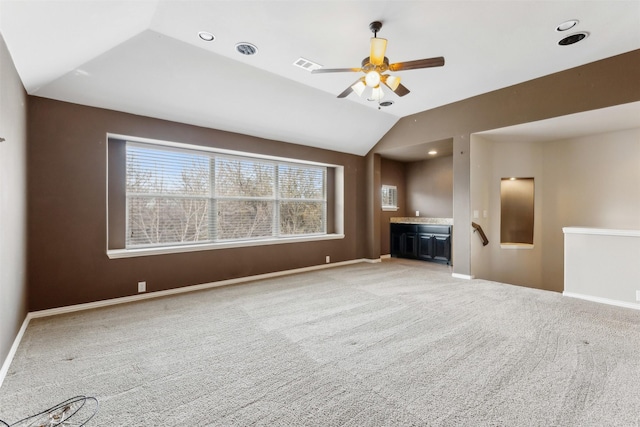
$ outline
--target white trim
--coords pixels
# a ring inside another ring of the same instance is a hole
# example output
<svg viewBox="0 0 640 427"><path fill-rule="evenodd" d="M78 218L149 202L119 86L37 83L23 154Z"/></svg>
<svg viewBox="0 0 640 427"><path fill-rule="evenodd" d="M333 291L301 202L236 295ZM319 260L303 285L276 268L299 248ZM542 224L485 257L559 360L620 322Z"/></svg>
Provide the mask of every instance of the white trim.
<svg viewBox="0 0 640 427"><path fill-rule="evenodd" d="M369 263L379 263L381 262L381 258L375 259L370 259L366 258L361 260L364 262Z"/></svg>
<svg viewBox="0 0 640 427"><path fill-rule="evenodd" d="M21 327L18 332L10 349L0 370L0 389L2 385L11 364L26 330L28 325L31 318L30 313L28 313L23 322Z"/></svg>
<svg viewBox="0 0 640 427"><path fill-rule="evenodd" d="M391 206L383 206L382 209L382 211L398 211L399 209L399 207Z"/></svg>
<svg viewBox="0 0 640 427"><path fill-rule="evenodd" d="M524 249L525 250L529 250L534 249L534 245L532 244L518 243L501 243L500 248L503 249L520 250Z"/></svg>
<svg viewBox="0 0 640 427"><path fill-rule="evenodd" d="M456 273L452 273L452 277L461 279L470 280L471 280L475 279L475 276Z"/></svg>
<svg viewBox="0 0 640 427"><path fill-rule="evenodd" d="M233 241L218 243L212 243L196 245L170 246L155 247L132 249L115 249L107 250L107 256L111 259L129 258L134 257L157 255L179 253L200 251L222 249L259 246L290 243L295 243L326 240L344 239L344 234L328 234L324 235L319 235L279 238L271 238L241 241Z"/></svg>
<svg viewBox="0 0 640 427"><path fill-rule="evenodd" d="M600 235L617 236L640 237L640 230L636 230L610 229L594 228L572 227L563 227L563 234L579 234Z"/></svg>
<svg viewBox="0 0 640 427"><path fill-rule="evenodd" d="M381 255L380 257L381 261L383 259L387 259L391 258L391 255L389 254L383 254L385 255Z"/></svg>
<svg viewBox="0 0 640 427"><path fill-rule="evenodd" d="M640 304L636 303L633 303L605 298L587 295L569 292L564 291L562 294L563 296L585 300L598 303L633 309L640 310Z"/></svg>

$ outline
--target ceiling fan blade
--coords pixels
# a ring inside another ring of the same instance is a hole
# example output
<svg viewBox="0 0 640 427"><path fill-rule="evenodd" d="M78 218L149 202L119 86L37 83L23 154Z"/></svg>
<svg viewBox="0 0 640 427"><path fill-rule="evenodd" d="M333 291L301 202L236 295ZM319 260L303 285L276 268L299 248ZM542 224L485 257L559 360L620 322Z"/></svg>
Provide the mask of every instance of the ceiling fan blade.
<svg viewBox="0 0 640 427"><path fill-rule="evenodd" d="M443 66L445 63L444 57L435 57L431 58L411 61L396 63L389 65L389 70L394 71L398 71L427 68Z"/></svg>
<svg viewBox="0 0 640 427"><path fill-rule="evenodd" d="M408 88L401 84L400 83L394 92L401 97L406 95L411 92L410 91Z"/></svg>
<svg viewBox="0 0 640 427"><path fill-rule="evenodd" d="M409 89L400 83L398 85L396 89L394 90L387 84L386 80L383 80L383 84L391 90L397 95L400 97L404 96L410 93Z"/></svg>
<svg viewBox="0 0 640 427"><path fill-rule="evenodd" d="M336 97L339 98L344 98L348 96L349 94L353 92L353 90L351 86L350 86L341 93Z"/></svg>
<svg viewBox="0 0 640 427"><path fill-rule="evenodd" d="M319 68L321 69L316 69L311 71L312 74L326 73L345 72L359 72L363 70L360 68L339 68L331 69Z"/></svg>
<svg viewBox="0 0 640 427"><path fill-rule="evenodd" d="M353 87L355 85L364 79L360 78L352 84L350 86L337 96L337 98L344 98L346 97L353 92L354 92Z"/></svg>

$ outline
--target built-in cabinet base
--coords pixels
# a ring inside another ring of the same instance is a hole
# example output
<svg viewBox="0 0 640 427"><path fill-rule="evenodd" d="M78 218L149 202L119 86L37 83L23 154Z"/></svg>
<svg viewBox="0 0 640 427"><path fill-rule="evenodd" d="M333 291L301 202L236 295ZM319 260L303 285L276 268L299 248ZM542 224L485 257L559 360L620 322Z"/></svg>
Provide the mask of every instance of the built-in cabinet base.
<svg viewBox="0 0 640 427"><path fill-rule="evenodd" d="M391 256L396 257L409 258L451 264L451 238L452 226L448 225L430 225L414 224L392 223L390 228L391 238Z"/></svg>

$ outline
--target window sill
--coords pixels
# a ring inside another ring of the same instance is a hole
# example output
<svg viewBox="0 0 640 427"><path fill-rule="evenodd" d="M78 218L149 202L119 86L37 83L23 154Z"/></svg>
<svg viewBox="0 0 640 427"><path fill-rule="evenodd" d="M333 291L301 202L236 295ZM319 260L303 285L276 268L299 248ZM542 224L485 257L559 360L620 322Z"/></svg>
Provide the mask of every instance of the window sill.
<svg viewBox="0 0 640 427"><path fill-rule="evenodd" d="M327 240L343 239L345 234L326 234L326 235L294 237L239 241L233 241L221 243L215 243L173 246L156 247L133 249L115 249L107 250L107 256L111 259L129 258L136 257L158 255L192 252L210 250L234 248L258 246L292 243L296 243Z"/></svg>
<svg viewBox="0 0 640 427"><path fill-rule="evenodd" d="M382 211L397 211L400 209L397 207L382 207Z"/></svg>

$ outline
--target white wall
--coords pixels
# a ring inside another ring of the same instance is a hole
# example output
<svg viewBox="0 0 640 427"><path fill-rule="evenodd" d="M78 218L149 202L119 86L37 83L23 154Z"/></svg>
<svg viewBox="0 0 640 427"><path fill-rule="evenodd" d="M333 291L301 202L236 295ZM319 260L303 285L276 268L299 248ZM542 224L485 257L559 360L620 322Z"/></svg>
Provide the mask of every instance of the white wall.
<svg viewBox="0 0 640 427"><path fill-rule="evenodd" d="M471 146L472 165L471 172L471 210L479 210L480 218L473 220L482 225L491 243L484 247L472 238L472 276L555 291L564 291L564 244L562 228L573 226L640 230L640 128L576 138L544 142L496 142L474 135ZM499 240L499 179L508 176L535 177L535 203L534 248L530 250L512 250L500 249ZM482 218L483 209L488 211L488 218Z"/></svg>
<svg viewBox="0 0 640 427"><path fill-rule="evenodd" d="M0 137L6 140L0 143L0 356L0 364L5 360L15 337L27 313L26 256L26 104L26 95L3 39L0 34Z"/></svg>

